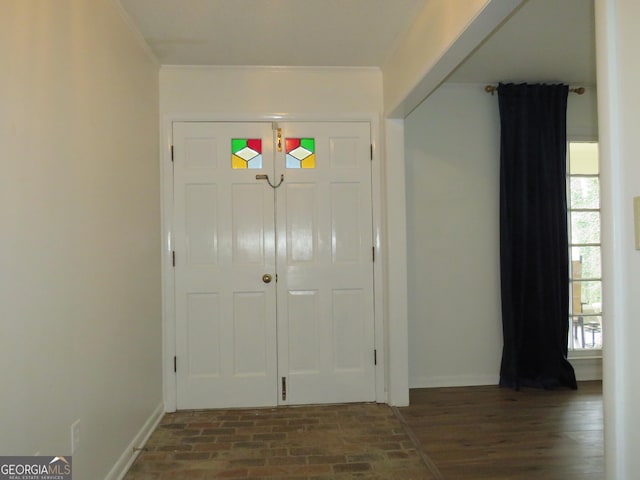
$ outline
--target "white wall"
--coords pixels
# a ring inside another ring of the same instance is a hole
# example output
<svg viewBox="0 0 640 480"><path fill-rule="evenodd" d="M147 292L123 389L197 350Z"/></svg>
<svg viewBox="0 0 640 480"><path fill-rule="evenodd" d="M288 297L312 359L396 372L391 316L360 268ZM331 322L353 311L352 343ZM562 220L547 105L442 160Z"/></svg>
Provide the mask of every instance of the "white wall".
<svg viewBox="0 0 640 480"><path fill-rule="evenodd" d="M452 386L494 384L498 383L502 343L499 264L499 141L500 135L498 99L484 92L483 85L445 84L438 89L406 119L405 128L407 215L409 349L410 387ZM596 138L595 98L592 88L584 96L570 95L567 114L568 136L576 138Z"/></svg>
<svg viewBox="0 0 640 480"><path fill-rule="evenodd" d="M489 384L497 383L502 343L499 288L499 154L499 125L497 98L488 95L477 85L444 85L437 90L405 120L406 179L407 201L409 346L410 383L412 387Z"/></svg>
<svg viewBox="0 0 640 480"><path fill-rule="evenodd" d="M215 115L220 117L238 115L281 115L310 114L318 115L382 113L382 76L377 68L291 68L267 67L180 67L162 66L160 74L160 107L162 115Z"/></svg>
<svg viewBox="0 0 640 480"><path fill-rule="evenodd" d="M637 61L637 46L640 41L640 32L637 27L637 20L640 16L640 3L632 0L596 0L596 20L600 124L603 204L603 249L604 367L605 455L607 480L631 480L637 478L640 467L640 457L637 452L640 441L640 412L637 407L640 397L640 379L638 339L640 335L638 316L640 304L640 251L634 250L633 198L640 195L640 162L638 158L638 130L640 106L640 92L637 87L640 80L640 66Z"/></svg>
<svg viewBox="0 0 640 480"><path fill-rule="evenodd" d="M404 216L403 175L392 175L402 168L403 156L385 155L380 122L383 110L382 83L381 70L374 68L320 68L240 67L195 67L163 66L160 73L160 108L163 119L164 138L170 137L169 127L171 119L252 120L282 117L293 120L326 120L369 119L373 116L375 123L372 137L374 148L373 178L379 181L373 185L373 206L381 221L375 225L374 239L382 260L374 266L376 278L384 277L385 290L380 289L380 283L376 283L376 312L385 311L386 325L382 325L377 314L376 332L386 331L387 343L383 345L380 334L376 339L379 357L388 366L386 382L379 369L377 381L379 399L385 398L392 404L405 406L408 402L408 392L405 283L403 267L398 267L404 260L404 234L389 234L391 225L395 226ZM165 343L166 352L172 351L171 334L175 327L168 318L165 327L169 341ZM175 389L167 381L165 395L168 405L172 405ZM171 379L173 375L171 363L164 364L166 378ZM396 143L402 135L393 134L390 139ZM394 186L389 189L386 183L388 177ZM166 304L166 311L171 312L171 304ZM165 181L165 188L169 190L172 186ZM169 251L165 243L165 254Z"/></svg>
<svg viewBox="0 0 640 480"><path fill-rule="evenodd" d="M70 455L70 423L80 418L80 445L73 458L75 479L103 479L126 450L133 437L161 403L160 326L158 119L158 69L109 0L4 0L0 6L0 56L3 68L0 77L0 143L2 147L0 185L0 358L3 373L0 400L0 452L4 455Z"/></svg>

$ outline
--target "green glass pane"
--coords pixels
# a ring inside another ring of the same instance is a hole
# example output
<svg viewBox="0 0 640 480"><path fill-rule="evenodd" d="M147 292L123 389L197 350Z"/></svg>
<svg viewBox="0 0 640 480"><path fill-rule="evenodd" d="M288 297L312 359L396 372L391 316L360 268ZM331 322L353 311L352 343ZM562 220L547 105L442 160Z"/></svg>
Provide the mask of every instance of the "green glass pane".
<svg viewBox="0 0 640 480"><path fill-rule="evenodd" d="M313 153L315 153L315 139L313 138L303 138L301 139L300 140L300 146L301 146L306 149Z"/></svg>
<svg viewBox="0 0 640 480"><path fill-rule="evenodd" d="M235 153L244 148L247 146L247 139L233 139L231 140L232 144L232 153Z"/></svg>
<svg viewBox="0 0 640 480"><path fill-rule="evenodd" d="M570 142L569 147L569 168L570 174L592 174L597 175L599 172L598 147L598 143L576 142Z"/></svg>
<svg viewBox="0 0 640 480"><path fill-rule="evenodd" d="M600 243L600 216L599 212L571 212L571 237L570 242L573 244Z"/></svg>
<svg viewBox="0 0 640 480"><path fill-rule="evenodd" d="M601 251L600 247L583 246L571 247L572 253L572 260L575 262L579 262L580 266L580 272L578 276L572 275L575 278L597 279L601 278Z"/></svg>
<svg viewBox="0 0 640 480"><path fill-rule="evenodd" d="M570 192L571 202L570 207L573 209L598 209L600 206L600 196L599 179L596 177L572 177L570 180Z"/></svg>

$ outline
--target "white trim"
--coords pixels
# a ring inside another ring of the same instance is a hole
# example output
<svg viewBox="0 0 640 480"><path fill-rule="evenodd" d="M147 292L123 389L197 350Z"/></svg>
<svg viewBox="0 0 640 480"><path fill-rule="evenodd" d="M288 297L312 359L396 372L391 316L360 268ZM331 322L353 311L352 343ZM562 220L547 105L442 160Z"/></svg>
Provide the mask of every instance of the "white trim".
<svg viewBox="0 0 640 480"><path fill-rule="evenodd" d="M625 478L626 466L631 464L628 452L634 446L625 444L625 434L633 429L627 421L626 408L636 408L627 401L631 398L625 388L629 379L624 377L627 370L625 319L632 317L627 307L626 295L629 291L626 287L626 266L630 257L625 255L626 244L620 236L620 230L626 219L621 218L624 211L618 191L625 185L623 178L626 170L620 166L622 140L632 141L622 136L620 125L624 110L620 107L625 100L620 88L619 74L626 72L618 67L618 43L620 22L617 18L619 3L607 0L595 0L596 47L598 127L601 183L602 233L602 274L607 286L603 291L603 301L608 312L603 317L603 382L605 479ZM631 46L633 39L621 41L627 49ZM622 11L629 10L629 7L623 6Z"/></svg>
<svg viewBox="0 0 640 480"><path fill-rule="evenodd" d="M208 114L173 113L164 115L162 121L162 126L170 129L172 122L271 122L275 121L290 122L368 122L372 124L379 125L378 115L370 113L347 113L325 114L314 114L284 113L272 112L274 113L253 114L240 113ZM165 143L170 140L170 136L163 139Z"/></svg>
<svg viewBox="0 0 640 480"><path fill-rule="evenodd" d="M410 389L424 388L461 387L476 386L499 385L499 374L494 375L473 375L451 376L437 376L433 377L425 376L410 377ZM574 368L576 375L577 381L593 381L602 380L602 359L598 357L585 357L581 358L570 358L569 360Z"/></svg>
<svg viewBox="0 0 640 480"><path fill-rule="evenodd" d="M405 406L409 404L408 365L407 262L407 248L404 135L404 120L394 119L386 119L384 124L385 128L385 147L384 180L385 220L383 257L385 273L384 278L386 282L384 288L386 308L385 313L387 321L385 325L387 369L386 384L388 388L387 402L394 406Z"/></svg>
<svg viewBox="0 0 640 480"><path fill-rule="evenodd" d="M568 358L574 369L577 381L587 381L602 380L603 378L602 357L590 356L592 357L578 357Z"/></svg>
<svg viewBox="0 0 640 480"><path fill-rule="evenodd" d="M203 70L225 70L229 71L236 70L258 70L276 72L302 72L300 71L313 72L340 71L350 72L357 71L370 71L381 72L381 68L376 66L293 66L249 65L192 65L170 64L163 64L160 69L175 69L180 70L184 69Z"/></svg>
<svg viewBox="0 0 640 480"><path fill-rule="evenodd" d="M260 115L246 114L165 114L161 120L160 158L161 184L162 259L161 257L163 304L163 387L165 407L168 413L177 410L177 392L176 377L173 367L173 358L176 354L175 333L174 279L171 261L173 227L172 223L173 193L173 168L171 160L172 124L177 121L240 122L280 121L285 122L344 122L353 121L368 122L371 126L371 141L374 147L372 171L372 208L373 234L376 251L376 261L374 265L374 331L378 360L376 368L376 402L385 403L390 401L387 392L386 373L389 366L389 356L385 354L387 324L386 311L384 266L387 262L387 250L384 246L383 209L384 204L380 141L380 121L377 113L366 113L319 115L315 114L284 114L273 113ZM408 405L408 388L406 394Z"/></svg>
<svg viewBox="0 0 640 480"><path fill-rule="evenodd" d="M164 404L160 403L151 414L142 427L125 449L105 478L105 480L122 480L141 451L134 451L134 448L140 448L145 444L160 422L164 414Z"/></svg>
<svg viewBox="0 0 640 480"><path fill-rule="evenodd" d="M574 360L587 359L585 358L592 359L602 359L603 355L602 353L602 349L591 348L591 349L588 348L584 349L576 349L568 351L568 359L571 363ZM597 316L603 316L601 314Z"/></svg>
<svg viewBox="0 0 640 480"><path fill-rule="evenodd" d="M385 317L385 289L384 264L386 260L386 252L383 241L384 231L383 221L385 212L383 176L384 166L383 144L380 132L380 124L377 116L371 116L371 140L373 148L371 178L373 241L375 250L374 275L374 297L375 347L377 356L376 377L376 402L381 403L387 403L387 385L385 373L388 369L388 360L385 347L386 338L385 331L385 325L388 321L388 317Z"/></svg>
<svg viewBox="0 0 640 480"><path fill-rule="evenodd" d="M575 126L572 133L567 135L567 143L571 142L580 143L598 143L599 141L597 137L590 133L588 128L585 127L580 129L576 129Z"/></svg>
<svg viewBox="0 0 640 480"><path fill-rule="evenodd" d="M444 10L450 8L447 0L436 2L432 0L417 16L412 27L407 31L394 52L387 60L382 69L385 78L383 95L385 116L390 119L404 119L425 99L446 80L449 75L496 29L522 4L525 0L485 0L482 5L465 7L463 10L473 16L464 20L456 12L456 8L451 8L451 13ZM427 16L438 11L444 15L450 14L450 24L435 35L426 27L430 25ZM434 38L438 38L439 48L431 48L425 51L424 44ZM475 13L471 12L475 7Z"/></svg>
<svg viewBox="0 0 640 480"><path fill-rule="evenodd" d="M161 206L161 226L162 230L161 261L162 289L162 333L163 355L162 361L163 381L163 393L166 412L174 412L177 408L177 385L173 359L176 354L175 331L175 301L174 296L175 288L172 262L173 202L173 166L171 158L172 134L171 121L161 120L160 152Z"/></svg>
<svg viewBox="0 0 640 480"><path fill-rule="evenodd" d="M437 376L431 377L427 376L413 377L410 380L410 388L430 388L453 387L483 386L490 385L499 385L499 375L495 374L496 375L473 375L451 376Z"/></svg>

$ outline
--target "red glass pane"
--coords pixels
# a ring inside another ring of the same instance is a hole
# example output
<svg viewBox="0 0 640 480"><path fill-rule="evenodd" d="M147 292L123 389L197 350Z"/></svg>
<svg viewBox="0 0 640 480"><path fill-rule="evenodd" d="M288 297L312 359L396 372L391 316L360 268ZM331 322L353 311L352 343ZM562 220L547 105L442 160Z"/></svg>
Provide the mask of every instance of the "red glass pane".
<svg viewBox="0 0 640 480"><path fill-rule="evenodd" d="M262 144L261 146L261 139L247 139L247 146L253 150L259 153L263 153L261 151Z"/></svg>
<svg viewBox="0 0 640 480"><path fill-rule="evenodd" d="M294 150L300 146L300 139L298 138L287 138L286 141L286 153L288 153Z"/></svg>

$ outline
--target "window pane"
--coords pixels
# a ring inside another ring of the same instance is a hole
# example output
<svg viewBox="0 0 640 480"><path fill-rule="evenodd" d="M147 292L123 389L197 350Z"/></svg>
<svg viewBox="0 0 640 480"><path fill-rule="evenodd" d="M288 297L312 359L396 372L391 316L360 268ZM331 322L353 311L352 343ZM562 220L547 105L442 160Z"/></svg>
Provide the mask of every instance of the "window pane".
<svg viewBox="0 0 640 480"><path fill-rule="evenodd" d="M572 310L574 315L582 313L585 314L597 314L602 312L602 285L601 281L574 281L572 285L579 287L579 299L575 299L574 298L574 303L577 307ZM577 300L579 300L579 308L577 305Z"/></svg>
<svg viewBox="0 0 640 480"><path fill-rule="evenodd" d="M569 146L570 170L570 174L574 175L579 174L592 174L596 175L599 173L598 156L598 143L574 142L570 142Z"/></svg>
<svg viewBox="0 0 640 480"><path fill-rule="evenodd" d="M602 317L583 317L584 324L585 342L584 348L602 348Z"/></svg>
<svg viewBox="0 0 640 480"><path fill-rule="evenodd" d="M571 212L571 235L570 239L572 244L600 243L600 212Z"/></svg>
<svg viewBox="0 0 640 480"><path fill-rule="evenodd" d="M601 256L600 247L575 246L571 248L572 252L572 262L579 262L580 266L580 274L578 277L574 271L573 278L601 278Z"/></svg>
<svg viewBox="0 0 640 480"><path fill-rule="evenodd" d="M569 212L571 275L570 302L570 319L571 333L569 337L569 348L574 350L602 349L602 280L600 234L601 220L599 211L575 211L579 210L600 210L599 162L597 142L569 142L567 159L568 163Z"/></svg>
<svg viewBox="0 0 640 480"><path fill-rule="evenodd" d="M599 193L599 179L596 177L571 177L570 182L571 202L570 207L573 209L596 209L600 208Z"/></svg>
<svg viewBox="0 0 640 480"><path fill-rule="evenodd" d="M571 326L570 345L572 349L598 349L602 348L602 317L598 316L573 316L571 319Z"/></svg>

